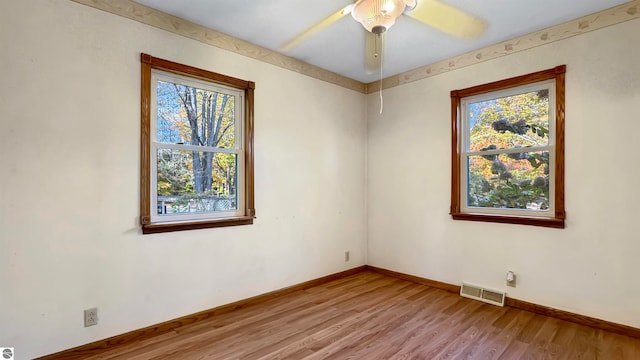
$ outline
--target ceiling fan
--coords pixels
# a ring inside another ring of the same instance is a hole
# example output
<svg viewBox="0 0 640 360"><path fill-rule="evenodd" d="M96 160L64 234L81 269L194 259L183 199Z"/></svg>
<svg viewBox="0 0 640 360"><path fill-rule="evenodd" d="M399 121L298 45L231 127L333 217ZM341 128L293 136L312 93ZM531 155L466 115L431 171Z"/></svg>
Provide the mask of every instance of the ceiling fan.
<svg viewBox="0 0 640 360"><path fill-rule="evenodd" d="M281 47L281 52L286 52L299 45L302 41L334 23L349 14L367 30L365 62L367 71L380 70L382 66L383 44L383 35L395 22L398 17L404 14L446 33L459 37L469 39L481 36L487 27L485 21L466 12L437 0L357 0L353 3L348 5L307 29Z"/></svg>

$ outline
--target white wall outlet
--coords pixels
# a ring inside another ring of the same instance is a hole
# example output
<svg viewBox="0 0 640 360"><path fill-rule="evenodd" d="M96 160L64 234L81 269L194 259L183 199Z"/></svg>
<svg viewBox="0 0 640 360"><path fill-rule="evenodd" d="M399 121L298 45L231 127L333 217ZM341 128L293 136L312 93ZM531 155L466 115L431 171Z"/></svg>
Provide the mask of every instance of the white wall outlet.
<svg viewBox="0 0 640 360"><path fill-rule="evenodd" d="M84 326L86 327L93 326L98 324L98 309L96 308L90 308L92 309L88 309L84 310Z"/></svg>
<svg viewBox="0 0 640 360"><path fill-rule="evenodd" d="M350 258L350 253L349 251L345 251L344 256L344 260L345 262L349 262Z"/></svg>
<svg viewBox="0 0 640 360"><path fill-rule="evenodd" d="M507 272L506 281L506 285L510 287L516 287L516 275L513 271L509 271Z"/></svg>

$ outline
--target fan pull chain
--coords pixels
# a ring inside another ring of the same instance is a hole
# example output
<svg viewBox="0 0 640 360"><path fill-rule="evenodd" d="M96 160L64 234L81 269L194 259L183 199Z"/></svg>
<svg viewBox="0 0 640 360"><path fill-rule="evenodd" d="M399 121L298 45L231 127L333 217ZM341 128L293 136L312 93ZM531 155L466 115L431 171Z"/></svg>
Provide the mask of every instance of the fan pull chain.
<svg viewBox="0 0 640 360"><path fill-rule="evenodd" d="M380 78L379 89L380 107L379 114L382 115L383 113L384 102L383 95L382 90L383 92L382 79L383 81L384 49L383 38L382 34L377 34L377 36L380 41Z"/></svg>

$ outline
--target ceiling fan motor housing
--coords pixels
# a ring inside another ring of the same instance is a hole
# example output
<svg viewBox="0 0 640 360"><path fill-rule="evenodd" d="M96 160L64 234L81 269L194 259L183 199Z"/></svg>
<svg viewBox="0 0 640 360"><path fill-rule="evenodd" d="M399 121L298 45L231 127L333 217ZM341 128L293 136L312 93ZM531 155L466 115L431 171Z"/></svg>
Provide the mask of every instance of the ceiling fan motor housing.
<svg viewBox="0 0 640 360"><path fill-rule="evenodd" d="M380 34L384 33L387 29L386 27L379 25L372 27L371 32L375 34Z"/></svg>
<svg viewBox="0 0 640 360"><path fill-rule="evenodd" d="M384 32L392 26L395 22L397 17L401 15L407 8L412 9L416 4L416 0L357 0L351 11L353 18L362 24L367 31L379 34Z"/></svg>

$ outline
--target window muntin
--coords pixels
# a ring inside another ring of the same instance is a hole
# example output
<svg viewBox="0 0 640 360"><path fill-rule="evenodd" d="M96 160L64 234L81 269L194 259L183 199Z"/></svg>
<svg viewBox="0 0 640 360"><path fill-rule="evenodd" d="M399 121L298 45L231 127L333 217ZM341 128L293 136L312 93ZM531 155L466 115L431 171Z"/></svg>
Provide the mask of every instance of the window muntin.
<svg viewBox="0 0 640 360"><path fill-rule="evenodd" d="M452 143L451 214L454 220L467 220L522 224L560 228L565 227L564 194L564 132L565 64L554 68L451 92L452 106Z"/></svg>
<svg viewBox="0 0 640 360"><path fill-rule="evenodd" d="M172 231L252 224L255 217L253 167L253 107L255 83L161 59L141 53L142 71L141 88L141 166L140 220L144 234Z"/></svg>

